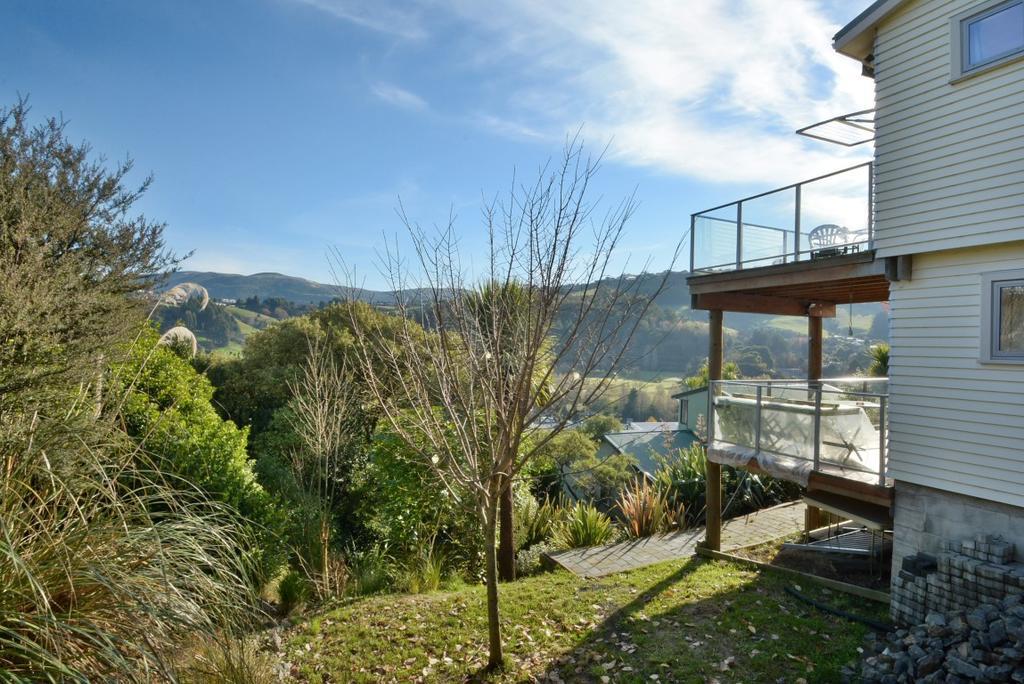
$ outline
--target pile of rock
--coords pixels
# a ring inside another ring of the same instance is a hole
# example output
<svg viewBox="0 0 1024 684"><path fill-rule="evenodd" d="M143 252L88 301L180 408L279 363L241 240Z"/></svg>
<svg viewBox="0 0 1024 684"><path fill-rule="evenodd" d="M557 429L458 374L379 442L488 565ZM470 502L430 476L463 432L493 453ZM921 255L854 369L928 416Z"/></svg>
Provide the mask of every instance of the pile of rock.
<svg viewBox="0 0 1024 684"><path fill-rule="evenodd" d="M984 603L968 611L928 612L923 624L893 632L885 636L869 635L860 666L852 665L843 670L846 681L881 682L895 684L906 682L943 682L947 683L974 682L1011 682L1024 683L1024 600L1019 593L1007 596L997 603Z"/></svg>
<svg viewBox="0 0 1024 684"><path fill-rule="evenodd" d="M892 616L899 624L920 624L928 613L968 610L983 602L998 603L1004 596L1024 593L1024 563L1013 562L1014 546L996 536L983 535L975 539L949 543L944 551L935 555L920 553L903 558L900 570L892 582Z"/></svg>

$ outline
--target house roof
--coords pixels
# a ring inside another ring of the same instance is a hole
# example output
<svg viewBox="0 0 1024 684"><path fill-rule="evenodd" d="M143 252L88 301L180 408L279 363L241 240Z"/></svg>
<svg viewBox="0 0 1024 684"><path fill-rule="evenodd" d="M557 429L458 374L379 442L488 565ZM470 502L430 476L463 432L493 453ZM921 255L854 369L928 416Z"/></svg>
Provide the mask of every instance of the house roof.
<svg viewBox="0 0 1024 684"><path fill-rule="evenodd" d="M675 429L673 430L626 432L617 432L604 435L604 440L620 453L627 454L636 458L638 470L652 476L659 466L657 457L665 458L677 450L687 448L699 438L690 429Z"/></svg>
<svg viewBox="0 0 1024 684"><path fill-rule="evenodd" d="M689 396L705 392L708 390L706 386L680 392L676 394L671 395L671 399L678 399L685 398Z"/></svg>
<svg viewBox="0 0 1024 684"><path fill-rule="evenodd" d="M629 421L626 425L620 432L625 433L650 432L659 432L679 430L679 423L674 421Z"/></svg>
<svg viewBox="0 0 1024 684"><path fill-rule="evenodd" d="M833 46L836 51L863 62L873 51L874 30L877 24L909 0L877 0L840 30L833 38Z"/></svg>

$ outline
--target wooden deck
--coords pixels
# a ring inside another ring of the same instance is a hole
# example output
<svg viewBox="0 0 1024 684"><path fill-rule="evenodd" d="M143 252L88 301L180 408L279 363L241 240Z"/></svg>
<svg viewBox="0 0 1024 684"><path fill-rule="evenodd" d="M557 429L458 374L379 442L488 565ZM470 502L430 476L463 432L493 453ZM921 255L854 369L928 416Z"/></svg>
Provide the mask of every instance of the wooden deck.
<svg viewBox="0 0 1024 684"><path fill-rule="evenodd" d="M861 252L817 259L729 271L693 274L687 280L694 309L823 317L834 317L836 304L888 301L890 282L909 278L911 263L907 257L876 259L873 249Z"/></svg>

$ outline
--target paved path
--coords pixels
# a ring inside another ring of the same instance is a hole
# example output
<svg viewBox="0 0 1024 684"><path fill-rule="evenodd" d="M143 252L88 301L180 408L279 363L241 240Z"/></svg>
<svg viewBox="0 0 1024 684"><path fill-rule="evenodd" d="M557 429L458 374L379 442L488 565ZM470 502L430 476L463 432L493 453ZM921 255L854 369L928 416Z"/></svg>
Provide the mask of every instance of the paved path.
<svg viewBox="0 0 1024 684"><path fill-rule="evenodd" d="M597 577L642 567L660 562L686 557L693 555L697 542L704 538L704 528L700 527L678 532L604 546L569 550L550 555L553 560L571 572L584 577ZM774 539L803 530L805 505L801 502L792 502L759 511L749 515L730 519L724 522L722 532L722 549L728 550Z"/></svg>

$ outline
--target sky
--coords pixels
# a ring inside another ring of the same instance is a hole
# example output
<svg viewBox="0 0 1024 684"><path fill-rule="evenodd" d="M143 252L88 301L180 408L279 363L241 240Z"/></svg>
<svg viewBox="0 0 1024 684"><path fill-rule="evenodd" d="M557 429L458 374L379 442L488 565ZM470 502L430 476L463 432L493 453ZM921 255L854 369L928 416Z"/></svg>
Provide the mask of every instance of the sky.
<svg viewBox="0 0 1024 684"><path fill-rule="evenodd" d="M283 0L5 0L0 3L0 107L27 95L34 117L63 116L71 139L84 140L111 162L133 158L135 183L152 173L155 181L137 208L151 218L166 222L166 241L177 254L192 253L182 268L238 273L279 272L332 283L327 251L335 247L368 288L384 286L375 264L386 239L406 243L396 208L400 200L410 218L425 225L444 224L453 213L462 248L470 259L484 255L481 205L518 178L532 178L546 161L559 155L567 136L579 132L589 153L606 152L591 198L605 208L634 193L639 205L616 263L627 271L665 269L694 212L870 159L870 149L847 149L793 135L797 127L873 105L872 86L856 62L833 53L830 36L869 4L869 0L633 0L625 4L608 0Z"/></svg>

